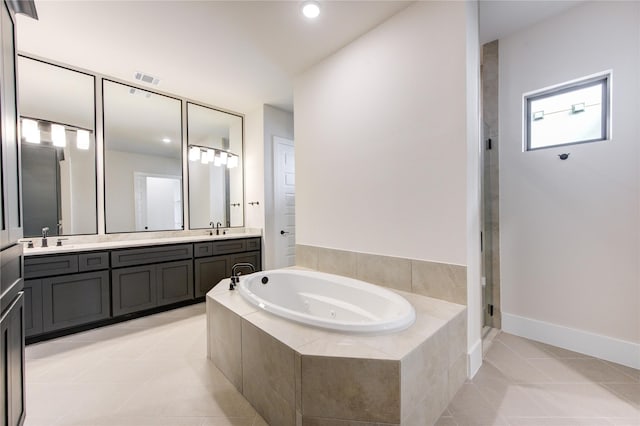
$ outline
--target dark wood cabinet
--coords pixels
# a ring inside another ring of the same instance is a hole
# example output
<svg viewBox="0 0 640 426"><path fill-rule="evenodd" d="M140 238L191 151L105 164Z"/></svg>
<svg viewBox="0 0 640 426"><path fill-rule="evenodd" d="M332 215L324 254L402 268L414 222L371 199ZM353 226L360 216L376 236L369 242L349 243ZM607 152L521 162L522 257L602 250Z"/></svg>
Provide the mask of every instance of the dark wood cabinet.
<svg viewBox="0 0 640 426"><path fill-rule="evenodd" d="M109 269L109 252L91 252L89 253L78 254L78 270L81 272Z"/></svg>
<svg viewBox="0 0 640 426"><path fill-rule="evenodd" d="M43 331L42 306L42 279L36 279L34 280L26 280L24 284L24 308L25 316L24 320L25 326L25 336L28 337L34 335L41 334Z"/></svg>
<svg viewBox="0 0 640 426"><path fill-rule="evenodd" d="M191 299L193 298L193 268L191 259L181 261L116 269L112 270L112 287L113 315L117 316Z"/></svg>
<svg viewBox="0 0 640 426"><path fill-rule="evenodd" d="M193 244L180 244L178 245L154 246L138 248L133 248L121 249L111 252L111 264L113 268L121 267L156 263L172 261L176 260L189 259L193 257Z"/></svg>
<svg viewBox="0 0 640 426"><path fill-rule="evenodd" d="M25 388L24 333L24 297L21 291L11 305L2 315L0 319L0 335L1 341L0 348L0 363L2 367L0 377L4 400L2 407L2 414L3 425L19 425L23 423L25 414Z"/></svg>
<svg viewBox="0 0 640 426"><path fill-rule="evenodd" d="M14 426L23 424L25 416L24 333L23 253L22 244L18 242L23 235L23 224L21 210L21 185L20 148L18 127L19 119L16 84L16 70L15 11L11 8L33 5L32 1L19 2L7 0L0 2L0 341L0 382L3 400L0 404L0 420L2 425Z"/></svg>
<svg viewBox="0 0 640 426"><path fill-rule="evenodd" d="M253 265L257 271L261 271L261 252L257 251L249 252L230 255L229 265L228 276L230 276L232 271L231 270L234 264L241 263L248 263ZM248 273L247 271L243 271L244 274Z"/></svg>
<svg viewBox="0 0 640 426"><path fill-rule="evenodd" d="M223 279L230 277L230 261L229 256L218 256L214 257L211 257L195 259L195 297L202 297L217 284Z"/></svg>
<svg viewBox="0 0 640 426"><path fill-rule="evenodd" d="M252 251L233 254L222 256L214 256L203 258L198 258L194 260L195 270L195 297L202 297L223 279L231 276L233 265L240 263L249 263L253 265L257 272L261 270L261 251ZM246 240L243 247L247 247ZM242 273L248 273L244 269Z"/></svg>
<svg viewBox="0 0 640 426"><path fill-rule="evenodd" d="M28 257L24 259L25 273L25 279L51 276L58 275L69 274L78 272L78 259L77 255L47 255L49 256Z"/></svg>
<svg viewBox="0 0 640 426"><path fill-rule="evenodd" d="M157 290L158 306L165 305L191 299L193 299L193 266L191 260L185 260L157 265Z"/></svg>
<svg viewBox="0 0 640 426"><path fill-rule="evenodd" d="M157 302L156 292L157 288L156 283L156 269L155 265L149 265L143 266L116 269L112 271L112 292L113 314L115 316L122 315L155 307Z"/></svg>
<svg viewBox="0 0 640 426"><path fill-rule="evenodd" d="M43 331L48 332L89 323L108 318L110 314L109 291L109 271L100 271L42 279L41 283L42 289L42 317Z"/></svg>
<svg viewBox="0 0 640 426"><path fill-rule="evenodd" d="M177 305L203 298L209 290L222 280L229 277L233 264L244 262L253 264L257 270L261 270L261 237L126 248L109 250L29 256L24 260L24 275L29 278L24 285L25 334L32 342L70 333L96 325L117 321L123 317L137 316L155 312L166 306ZM3 288L10 275L18 277L21 271L20 262L12 262L2 266Z"/></svg>

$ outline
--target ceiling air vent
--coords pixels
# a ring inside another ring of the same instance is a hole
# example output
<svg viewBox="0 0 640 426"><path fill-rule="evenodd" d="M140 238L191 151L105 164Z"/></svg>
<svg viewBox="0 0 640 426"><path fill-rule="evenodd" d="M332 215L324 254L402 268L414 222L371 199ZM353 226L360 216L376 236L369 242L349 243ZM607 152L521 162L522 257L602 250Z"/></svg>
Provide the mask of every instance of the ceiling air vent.
<svg viewBox="0 0 640 426"><path fill-rule="evenodd" d="M147 91L141 89L137 89L132 87L129 90L129 94L134 95L138 95L143 96L147 98L149 98L151 97L151 93Z"/></svg>
<svg viewBox="0 0 640 426"><path fill-rule="evenodd" d="M158 85L160 80L158 78L148 74L140 72L136 72L134 75L134 78L145 83L153 85Z"/></svg>

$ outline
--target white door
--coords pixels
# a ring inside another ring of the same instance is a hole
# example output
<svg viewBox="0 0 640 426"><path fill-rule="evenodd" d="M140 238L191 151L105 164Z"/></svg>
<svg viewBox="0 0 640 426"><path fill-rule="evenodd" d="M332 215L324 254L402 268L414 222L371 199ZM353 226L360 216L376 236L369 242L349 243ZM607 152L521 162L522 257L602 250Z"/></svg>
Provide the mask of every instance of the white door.
<svg viewBox="0 0 640 426"><path fill-rule="evenodd" d="M294 141L278 137L274 137L274 214L275 236L275 267L279 268L295 265L295 170Z"/></svg>
<svg viewBox="0 0 640 426"><path fill-rule="evenodd" d="M182 220L181 181L180 177L155 175L151 175L139 172L134 172L135 195L136 227L136 231L153 230L163 230L182 229Z"/></svg>

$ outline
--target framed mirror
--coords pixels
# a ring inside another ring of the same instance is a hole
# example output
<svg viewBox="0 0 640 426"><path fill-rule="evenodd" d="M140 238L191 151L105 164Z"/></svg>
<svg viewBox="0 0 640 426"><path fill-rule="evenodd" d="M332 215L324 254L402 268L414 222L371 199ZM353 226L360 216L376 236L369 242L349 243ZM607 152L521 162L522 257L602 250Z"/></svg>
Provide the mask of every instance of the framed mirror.
<svg viewBox="0 0 640 426"><path fill-rule="evenodd" d="M189 196L190 228L194 229L212 227L219 223L221 227L240 227L244 225L243 153L243 117L187 102L187 121Z"/></svg>
<svg viewBox="0 0 640 426"><path fill-rule="evenodd" d="M44 227L49 228L49 235L73 235L97 233L95 123L95 81L94 76L23 56L18 57L19 106L21 127L23 213L24 237L40 236Z"/></svg>
<svg viewBox="0 0 640 426"><path fill-rule="evenodd" d="M182 105L181 100L103 79L104 159L105 193L105 224L107 233L156 231L183 229L182 162Z"/></svg>

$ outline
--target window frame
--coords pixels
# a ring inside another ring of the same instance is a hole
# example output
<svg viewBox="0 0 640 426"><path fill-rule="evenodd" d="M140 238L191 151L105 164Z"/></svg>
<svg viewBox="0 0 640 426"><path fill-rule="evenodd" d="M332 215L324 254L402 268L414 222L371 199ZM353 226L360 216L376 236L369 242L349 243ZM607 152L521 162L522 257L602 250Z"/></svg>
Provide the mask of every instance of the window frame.
<svg viewBox="0 0 640 426"><path fill-rule="evenodd" d="M524 135L523 148L524 152L534 151L559 147L597 142L606 141L611 139L611 96L612 70L604 72L543 89L526 93L523 96L524 124ZM581 89L596 86L602 84L602 103L601 114L602 132L599 138L583 140L537 147L531 148L531 128L532 118L531 103L534 101L551 97Z"/></svg>

